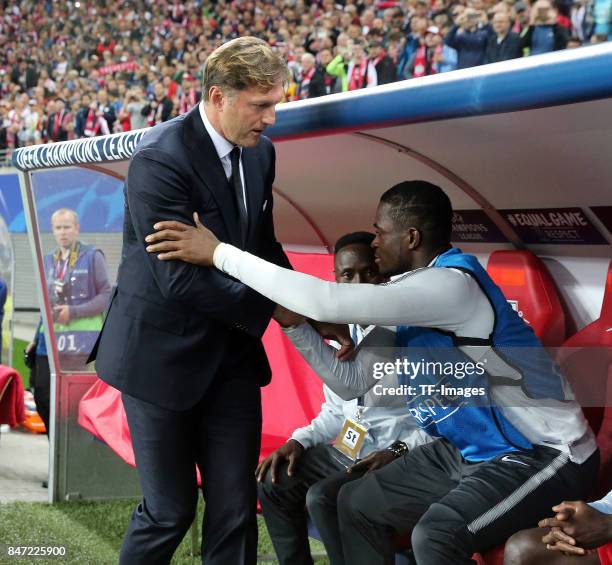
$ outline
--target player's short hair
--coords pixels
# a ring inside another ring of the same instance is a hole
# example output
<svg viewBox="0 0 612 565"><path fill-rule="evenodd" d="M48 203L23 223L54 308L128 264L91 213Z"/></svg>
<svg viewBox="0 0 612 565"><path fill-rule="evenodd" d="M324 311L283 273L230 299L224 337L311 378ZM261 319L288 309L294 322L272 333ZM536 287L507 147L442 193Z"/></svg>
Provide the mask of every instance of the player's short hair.
<svg viewBox="0 0 612 565"><path fill-rule="evenodd" d="M334 254L336 254L342 249L350 245L364 245L370 247L373 240L374 240L375 236L373 233L362 231L350 233L344 235L339 238L335 244L334 249Z"/></svg>
<svg viewBox="0 0 612 565"><path fill-rule="evenodd" d="M413 227L424 233L428 242L435 244L449 243L451 238L453 213L450 199L440 187L429 182L420 180L414 181L405 181L395 185L382 195L380 202L390 205L390 215L396 227L400 229L406 229Z"/></svg>

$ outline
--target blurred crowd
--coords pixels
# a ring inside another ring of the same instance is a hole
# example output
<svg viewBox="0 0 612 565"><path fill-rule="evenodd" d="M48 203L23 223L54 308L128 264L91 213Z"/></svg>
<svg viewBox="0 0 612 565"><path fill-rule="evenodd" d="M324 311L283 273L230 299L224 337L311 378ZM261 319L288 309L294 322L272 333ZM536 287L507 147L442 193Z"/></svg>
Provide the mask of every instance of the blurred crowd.
<svg viewBox="0 0 612 565"><path fill-rule="evenodd" d="M285 95L287 101L358 89L478 65L606 41L612 37L612 0L317 0L161 1L157 0L111 1L26 0L1 2L0 17L0 149L93 136L153 126L186 111L199 101L202 72L208 56L221 43L241 35L255 35L267 41L287 59L292 76Z"/></svg>

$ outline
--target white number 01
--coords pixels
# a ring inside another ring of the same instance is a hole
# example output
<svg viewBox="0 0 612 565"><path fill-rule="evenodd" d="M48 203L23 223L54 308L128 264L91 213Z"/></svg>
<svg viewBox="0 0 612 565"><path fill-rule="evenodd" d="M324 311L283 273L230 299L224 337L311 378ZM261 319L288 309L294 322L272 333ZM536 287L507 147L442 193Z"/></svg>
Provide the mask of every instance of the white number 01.
<svg viewBox="0 0 612 565"><path fill-rule="evenodd" d="M71 334L68 335L60 335L57 340L58 350L59 352L70 351L77 351L75 340L75 336Z"/></svg>

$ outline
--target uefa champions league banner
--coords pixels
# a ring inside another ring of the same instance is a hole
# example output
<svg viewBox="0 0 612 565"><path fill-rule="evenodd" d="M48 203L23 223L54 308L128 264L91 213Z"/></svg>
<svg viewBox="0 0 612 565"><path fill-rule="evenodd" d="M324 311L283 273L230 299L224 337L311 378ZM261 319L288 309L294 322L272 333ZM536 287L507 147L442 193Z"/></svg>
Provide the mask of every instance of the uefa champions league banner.
<svg viewBox="0 0 612 565"><path fill-rule="evenodd" d="M51 216L58 208L68 208L76 211L79 217L81 232L109 233L122 232L124 205L122 180L97 171L79 167L74 167L69 169L44 169L33 171L31 179L40 231L44 233L51 233ZM26 224L17 175L0 175L0 186L3 198L0 198L0 216L4 217L11 233L27 233Z"/></svg>
<svg viewBox="0 0 612 565"><path fill-rule="evenodd" d="M10 232L17 232L26 233L21 194L20 190L19 177L18 173L7 171L3 171L0 175L0 220L4 222ZM12 225L18 216L20 218L17 222L18 228Z"/></svg>
<svg viewBox="0 0 612 565"><path fill-rule="evenodd" d="M51 232L51 215L59 208L69 208L77 211L82 232L122 232L124 204L122 180L98 170L75 166L68 171L59 167L124 160L128 160L147 130L138 130L109 136L22 148L15 151L13 162L18 169L32 172L31 180L41 232ZM26 232L26 225L18 182L11 183L7 174L2 193L6 194L7 220L10 232Z"/></svg>
<svg viewBox="0 0 612 565"><path fill-rule="evenodd" d="M27 147L16 150L13 156L13 164L19 169L23 171L89 163L96 163L129 159L137 145L148 130L142 129L134 131L87 139L82 139L50 144Z"/></svg>

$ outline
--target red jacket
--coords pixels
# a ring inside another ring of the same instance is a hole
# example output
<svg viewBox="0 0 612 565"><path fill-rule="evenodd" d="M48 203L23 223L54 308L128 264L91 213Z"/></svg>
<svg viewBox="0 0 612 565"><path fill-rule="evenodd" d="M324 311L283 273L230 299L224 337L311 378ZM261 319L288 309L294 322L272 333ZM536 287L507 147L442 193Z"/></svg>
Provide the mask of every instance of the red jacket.
<svg viewBox="0 0 612 565"><path fill-rule="evenodd" d="M8 424L12 427L25 420L24 395L24 391L22 381L18 372L8 366L0 365L0 424Z"/></svg>

